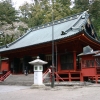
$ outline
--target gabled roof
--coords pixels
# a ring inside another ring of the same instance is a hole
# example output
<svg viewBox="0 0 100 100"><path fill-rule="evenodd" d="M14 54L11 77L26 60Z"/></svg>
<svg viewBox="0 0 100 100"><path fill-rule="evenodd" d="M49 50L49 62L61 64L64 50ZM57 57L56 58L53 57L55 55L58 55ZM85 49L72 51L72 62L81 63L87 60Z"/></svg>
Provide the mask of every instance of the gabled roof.
<svg viewBox="0 0 100 100"><path fill-rule="evenodd" d="M49 24L42 25L31 29L25 34L21 37L15 41L11 43L6 46L4 46L0 48L0 52L6 51L13 50L25 47L32 46L42 43L46 43L52 41L52 23L47 23ZM79 14L76 14L76 15L65 18L58 21L54 21L53 26L54 24L54 40L56 40L66 38L74 35L77 34L83 30L83 26L86 24L88 17L89 19L89 15L86 11Z"/></svg>
<svg viewBox="0 0 100 100"><path fill-rule="evenodd" d="M100 50L96 50L98 51L93 51L85 53L81 53L77 56L81 56L92 55L98 54L100 51Z"/></svg>
<svg viewBox="0 0 100 100"><path fill-rule="evenodd" d="M93 50L89 45L84 47L83 48L83 52L77 55L80 56L92 55L100 53L100 50L94 51Z"/></svg>
<svg viewBox="0 0 100 100"><path fill-rule="evenodd" d="M93 56L97 57L100 57L100 53L99 53Z"/></svg>

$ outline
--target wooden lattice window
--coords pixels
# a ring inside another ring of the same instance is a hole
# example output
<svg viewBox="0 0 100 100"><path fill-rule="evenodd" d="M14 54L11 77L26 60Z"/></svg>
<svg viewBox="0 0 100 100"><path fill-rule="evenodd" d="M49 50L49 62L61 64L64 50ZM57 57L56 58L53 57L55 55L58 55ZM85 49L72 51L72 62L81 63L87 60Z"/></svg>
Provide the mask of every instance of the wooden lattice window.
<svg viewBox="0 0 100 100"><path fill-rule="evenodd" d="M90 60L90 67L94 67L94 60Z"/></svg>
<svg viewBox="0 0 100 100"><path fill-rule="evenodd" d="M60 56L61 62L61 69L64 70L70 70L74 69L73 64L73 54L71 53L66 53L68 54L64 54Z"/></svg>

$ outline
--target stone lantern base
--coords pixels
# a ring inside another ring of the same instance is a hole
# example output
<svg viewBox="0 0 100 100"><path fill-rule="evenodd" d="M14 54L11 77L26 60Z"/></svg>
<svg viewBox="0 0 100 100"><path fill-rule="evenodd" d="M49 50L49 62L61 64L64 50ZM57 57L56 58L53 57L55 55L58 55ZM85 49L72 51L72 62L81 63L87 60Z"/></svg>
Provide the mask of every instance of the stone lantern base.
<svg viewBox="0 0 100 100"><path fill-rule="evenodd" d="M44 88L46 86L44 84L38 85L34 84L29 88L33 89Z"/></svg>

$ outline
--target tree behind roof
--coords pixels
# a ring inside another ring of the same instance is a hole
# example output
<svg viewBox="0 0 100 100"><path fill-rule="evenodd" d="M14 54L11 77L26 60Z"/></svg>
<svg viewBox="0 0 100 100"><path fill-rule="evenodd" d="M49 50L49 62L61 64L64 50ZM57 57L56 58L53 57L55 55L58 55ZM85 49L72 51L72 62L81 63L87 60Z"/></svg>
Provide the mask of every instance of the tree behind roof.
<svg viewBox="0 0 100 100"><path fill-rule="evenodd" d="M1 25L5 23L12 24L13 27L13 22L16 21L17 17L16 14L17 16L17 12L13 6L11 0L7 0L3 1L0 1L0 19Z"/></svg>

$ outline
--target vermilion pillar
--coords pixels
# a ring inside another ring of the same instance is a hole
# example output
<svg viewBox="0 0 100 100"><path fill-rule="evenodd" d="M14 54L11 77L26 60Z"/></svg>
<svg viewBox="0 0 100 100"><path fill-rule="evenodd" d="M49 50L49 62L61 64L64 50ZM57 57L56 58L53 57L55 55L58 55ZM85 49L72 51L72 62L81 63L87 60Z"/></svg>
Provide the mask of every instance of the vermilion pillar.
<svg viewBox="0 0 100 100"><path fill-rule="evenodd" d="M78 69L76 67L76 51L73 51L73 60L74 70Z"/></svg>
<svg viewBox="0 0 100 100"><path fill-rule="evenodd" d="M58 55L58 70L57 68L58 72L61 70L60 58L60 55Z"/></svg>
<svg viewBox="0 0 100 100"><path fill-rule="evenodd" d="M80 81L83 82L84 81L82 73L80 71Z"/></svg>

